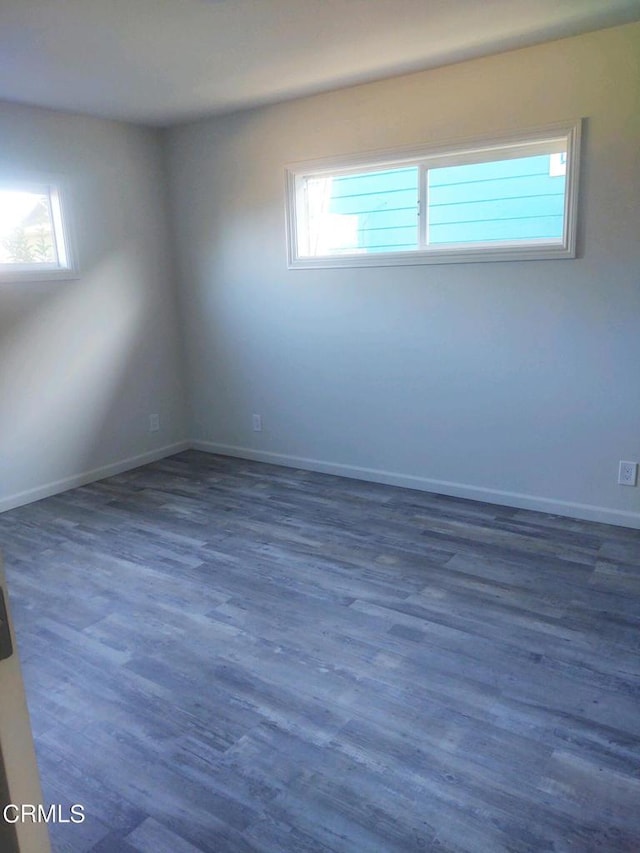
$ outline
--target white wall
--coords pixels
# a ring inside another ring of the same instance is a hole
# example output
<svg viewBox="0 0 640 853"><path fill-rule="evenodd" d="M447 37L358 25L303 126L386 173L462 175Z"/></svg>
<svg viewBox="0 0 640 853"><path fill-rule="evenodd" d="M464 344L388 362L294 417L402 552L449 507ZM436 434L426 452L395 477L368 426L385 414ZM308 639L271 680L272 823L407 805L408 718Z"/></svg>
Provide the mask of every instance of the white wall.
<svg viewBox="0 0 640 853"><path fill-rule="evenodd" d="M169 131L167 138L189 366L193 436L201 447L613 522L640 526L640 490L616 485L619 459L640 459L640 86L640 25L630 25L488 58L198 123ZM287 162L380 148L488 134L586 116L577 260L495 263L367 269L292 271L286 270L283 167ZM263 414L264 432L251 432L251 413Z"/></svg>
<svg viewBox="0 0 640 853"><path fill-rule="evenodd" d="M168 246L166 189L160 133L123 124L0 103L0 176L28 172L63 172L71 190L71 210L77 238L81 277L69 282L0 283L0 509L5 509L81 481L162 454L185 437L183 382L172 261ZM148 434L148 413L160 413L162 430Z"/></svg>

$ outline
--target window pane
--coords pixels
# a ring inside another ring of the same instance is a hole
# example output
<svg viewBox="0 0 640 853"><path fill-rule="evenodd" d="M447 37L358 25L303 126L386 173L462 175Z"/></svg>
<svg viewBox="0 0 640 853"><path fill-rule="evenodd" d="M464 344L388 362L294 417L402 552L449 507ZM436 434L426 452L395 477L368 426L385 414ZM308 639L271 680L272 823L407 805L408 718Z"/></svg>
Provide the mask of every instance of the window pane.
<svg viewBox="0 0 640 853"><path fill-rule="evenodd" d="M0 190L0 263L5 264L36 265L40 264L57 265L58 260L49 192Z"/></svg>
<svg viewBox="0 0 640 853"><path fill-rule="evenodd" d="M430 169L428 173L428 241L429 245L501 241L563 240L566 171L562 166L567 154L560 155L549 154L497 161Z"/></svg>
<svg viewBox="0 0 640 853"><path fill-rule="evenodd" d="M328 177L310 177L305 180L306 200L306 234L299 234L300 254L310 256L415 250L418 246L418 167L405 168Z"/></svg>

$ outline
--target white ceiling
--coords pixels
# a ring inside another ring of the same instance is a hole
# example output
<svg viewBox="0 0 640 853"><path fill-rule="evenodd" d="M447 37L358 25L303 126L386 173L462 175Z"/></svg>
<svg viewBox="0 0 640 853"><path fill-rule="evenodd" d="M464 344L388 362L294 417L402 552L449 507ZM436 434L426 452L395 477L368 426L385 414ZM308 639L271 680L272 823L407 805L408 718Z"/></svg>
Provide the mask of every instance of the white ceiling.
<svg viewBox="0 0 640 853"><path fill-rule="evenodd" d="M0 0L0 98L155 125L164 125L462 60L640 19L640 0Z"/></svg>

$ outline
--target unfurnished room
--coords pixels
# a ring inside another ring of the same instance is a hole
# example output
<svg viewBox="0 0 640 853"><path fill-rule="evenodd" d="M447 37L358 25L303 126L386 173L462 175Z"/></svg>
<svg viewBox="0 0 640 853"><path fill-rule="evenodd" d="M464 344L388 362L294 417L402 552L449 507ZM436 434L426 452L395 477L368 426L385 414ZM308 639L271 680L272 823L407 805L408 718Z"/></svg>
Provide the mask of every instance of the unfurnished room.
<svg viewBox="0 0 640 853"><path fill-rule="evenodd" d="M640 833L640 0L0 0L0 853L639 853Z"/></svg>

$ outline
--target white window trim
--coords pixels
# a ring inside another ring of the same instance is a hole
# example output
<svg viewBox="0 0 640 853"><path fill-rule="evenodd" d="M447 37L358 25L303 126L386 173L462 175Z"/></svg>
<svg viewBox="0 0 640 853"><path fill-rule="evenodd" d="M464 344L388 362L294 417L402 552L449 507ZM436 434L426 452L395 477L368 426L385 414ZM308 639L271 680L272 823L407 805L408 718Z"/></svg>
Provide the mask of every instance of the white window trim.
<svg viewBox="0 0 640 853"><path fill-rule="evenodd" d="M483 139L478 138L336 157L291 164L285 167L287 253L289 269L364 267L477 262L564 259L576 257L577 211L582 118ZM549 142L566 139L567 159L563 238L557 241L547 240L537 245L530 241L517 242L512 241L471 244L461 244L455 248L441 247L425 247L426 219L426 169L483 161L493 150L500 154L500 159L533 155L543 148L547 151ZM419 191L421 248L402 252L361 253L320 256L300 256L298 250L297 210L300 203L299 187L301 178L375 171L392 166L419 166Z"/></svg>
<svg viewBox="0 0 640 853"><path fill-rule="evenodd" d="M76 246L68 208L68 195L65 176L58 174L30 173L22 177L13 175L9 180L0 176L0 189L22 191L47 192L51 200L51 208L57 252L59 260L58 264L37 263L29 264L0 264L0 282L60 281L76 279L80 276Z"/></svg>

